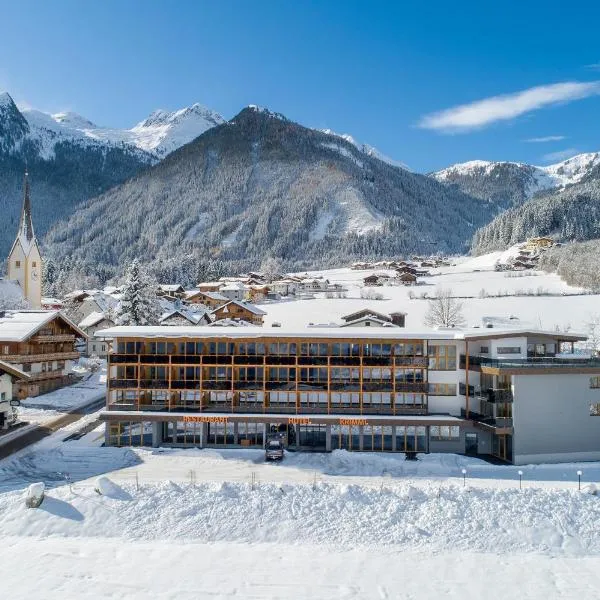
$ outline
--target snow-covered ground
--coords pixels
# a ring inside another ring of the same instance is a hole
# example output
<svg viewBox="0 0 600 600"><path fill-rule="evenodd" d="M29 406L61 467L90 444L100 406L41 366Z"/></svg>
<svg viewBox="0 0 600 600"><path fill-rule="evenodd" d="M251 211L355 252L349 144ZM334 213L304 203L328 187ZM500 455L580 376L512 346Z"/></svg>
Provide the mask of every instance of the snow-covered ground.
<svg viewBox="0 0 600 600"><path fill-rule="evenodd" d="M479 325L483 316L514 316L538 328L549 329L559 328L584 333L591 318L600 312L600 295L585 294L585 290L568 285L555 274L548 274L538 271L516 272L496 272L493 265L498 261L503 262L516 250L512 249L506 252L497 252L474 258L456 258L454 266L431 269L431 276L419 278L420 284L415 286L388 286L365 288L383 294L384 300L367 300L360 297L363 278L375 272L395 275L393 271L374 269L366 271L352 270L348 268L309 272L310 276L323 276L333 283L341 283L348 289L347 298L319 298L298 300L294 302L271 303L262 307L268 312L264 321L267 327L276 321L284 327L305 327L308 323L321 324L341 321L340 317L366 307L385 314L394 311L407 312L406 327L412 330L424 329L423 320L427 307L427 301L421 298L422 294L435 295L436 288L452 289L454 295L463 297L463 311L470 325Z"/></svg>
<svg viewBox="0 0 600 600"><path fill-rule="evenodd" d="M106 394L106 366L101 369L92 373L82 370L83 379L73 385L61 388L52 392L35 397L30 397L21 401L21 405L18 410L19 421L39 424L47 422L63 415L68 412L88 404L94 400L101 399Z"/></svg>
<svg viewBox="0 0 600 600"><path fill-rule="evenodd" d="M476 459L447 455L428 455L413 463L400 455L336 452L329 454L287 454L282 464L265 464L261 451L161 450L100 447L100 428L78 441L62 442L67 432L57 432L34 447L0 463L0 557L4 583L14 599L42 593L44 598L319 598L482 598L501 578L503 595L515 598L600 598L600 497L577 489L576 468L584 470L584 485L600 479L600 463L523 467L525 484L520 491L515 467L490 465ZM40 509L25 509L24 488L33 481L46 481L48 494ZM101 497L94 491L100 474L110 477ZM467 487L462 484L461 468L467 468ZM64 484L66 472L73 484Z"/></svg>

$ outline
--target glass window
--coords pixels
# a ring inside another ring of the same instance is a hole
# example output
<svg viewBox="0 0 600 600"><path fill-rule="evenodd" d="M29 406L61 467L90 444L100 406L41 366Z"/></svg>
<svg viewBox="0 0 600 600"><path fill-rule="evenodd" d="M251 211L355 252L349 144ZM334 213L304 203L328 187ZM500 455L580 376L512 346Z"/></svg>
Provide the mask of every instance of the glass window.
<svg viewBox="0 0 600 600"><path fill-rule="evenodd" d="M497 354L503 355L510 354L521 354L521 347L514 347L508 346L506 347L498 347L497 350Z"/></svg>
<svg viewBox="0 0 600 600"><path fill-rule="evenodd" d="M600 376L593 376L595 377L590 377L590 388L595 389L600 389Z"/></svg>
<svg viewBox="0 0 600 600"><path fill-rule="evenodd" d="M437 396L455 396L457 392L457 385L449 383L429 383L429 394Z"/></svg>
<svg viewBox="0 0 600 600"><path fill-rule="evenodd" d="M439 345L430 345L428 350L429 360L429 369L434 370L456 370L456 346L452 345L445 346Z"/></svg>

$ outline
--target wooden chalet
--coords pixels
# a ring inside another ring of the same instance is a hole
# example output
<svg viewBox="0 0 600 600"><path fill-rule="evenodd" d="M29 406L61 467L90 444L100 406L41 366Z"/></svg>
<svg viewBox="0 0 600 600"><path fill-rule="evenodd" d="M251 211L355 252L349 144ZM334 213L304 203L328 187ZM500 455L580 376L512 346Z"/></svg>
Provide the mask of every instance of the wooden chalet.
<svg viewBox="0 0 600 600"><path fill-rule="evenodd" d="M190 304L201 304L213 309L214 309L224 305L231 300L218 292L206 292L197 290L194 290L187 292L185 301Z"/></svg>
<svg viewBox="0 0 600 600"><path fill-rule="evenodd" d="M31 311L5 311L0 318L0 360L15 366L29 376L29 381L16 383L16 393L19 398L46 393L73 382L71 374L73 363L80 357L75 348L77 337L87 341L87 335L59 311L29 310Z"/></svg>
<svg viewBox="0 0 600 600"><path fill-rule="evenodd" d="M246 321L255 325L262 325L264 316L266 312L252 304L235 300L233 300L211 312L214 321L225 319L234 319Z"/></svg>
<svg viewBox="0 0 600 600"><path fill-rule="evenodd" d="M401 281L403 285L413 285L417 283L417 277L416 275L412 273L406 272L407 273L402 273L396 278Z"/></svg>

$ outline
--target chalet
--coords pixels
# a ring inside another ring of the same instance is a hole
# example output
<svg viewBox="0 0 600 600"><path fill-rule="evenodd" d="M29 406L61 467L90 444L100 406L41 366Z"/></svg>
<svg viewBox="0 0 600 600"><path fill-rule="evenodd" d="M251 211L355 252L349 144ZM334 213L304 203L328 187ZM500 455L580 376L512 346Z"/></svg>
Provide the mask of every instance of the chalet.
<svg viewBox="0 0 600 600"><path fill-rule="evenodd" d="M79 354L75 349L76 338L87 339L87 335L59 311L27 310L29 311L6 311L0 318L0 359L28 374L30 379L16 384L16 392L19 397L36 396L59 388L72 382L71 374L73 362L79 358Z"/></svg>
<svg viewBox="0 0 600 600"><path fill-rule="evenodd" d="M386 315L370 309L369 308L365 308L350 314L342 316L342 320L346 323L350 323L359 319L361 319L367 316L372 316L378 318L382 320L391 322L391 318Z"/></svg>
<svg viewBox="0 0 600 600"><path fill-rule="evenodd" d="M397 268L396 271L397 274L410 273L410 274L417 275L417 269L414 267L408 265L404 265Z"/></svg>
<svg viewBox="0 0 600 600"><path fill-rule="evenodd" d="M220 290L225 284L224 282L220 281L215 281L211 282L202 282L197 285L198 290L205 292L216 292Z"/></svg>
<svg viewBox="0 0 600 600"><path fill-rule="evenodd" d="M286 278L270 283L269 286L270 291L285 296L291 295L295 293L298 287L298 282L290 278Z"/></svg>
<svg viewBox="0 0 600 600"><path fill-rule="evenodd" d="M372 274L363 278L363 284L366 286L379 286L383 284L383 282L389 278L389 276L383 277L379 274Z"/></svg>
<svg viewBox="0 0 600 600"><path fill-rule="evenodd" d="M15 382L26 382L31 378L28 374L19 369L15 366L0 360L0 431L5 430L13 423L12 412L13 402L17 400L14 396L13 387Z"/></svg>
<svg viewBox="0 0 600 600"><path fill-rule="evenodd" d="M209 315L208 311L196 311L192 310L188 307L182 306L174 307L170 310L164 313L159 320L159 324L163 326L202 325L208 325L212 323L212 320Z"/></svg>
<svg viewBox="0 0 600 600"><path fill-rule="evenodd" d="M227 303L230 299L219 292L206 292L197 290L187 291L185 301L191 304L201 304L213 309L214 309Z"/></svg>
<svg viewBox="0 0 600 600"><path fill-rule="evenodd" d="M400 327L404 327L405 325L406 313L398 311L386 315L370 309L366 308L341 317L345 324L340 325L343 327L348 326L352 326L353 324L364 325L363 320L368 317L379 321ZM381 326L374 322L371 325Z"/></svg>
<svg viewBox="0 0 600 600"><path fill-rule="evenodd" d="M104 312L98 311L87 315L83 320L79 322L78 326L88 337L86 348L86 352L87 356L96 356L102 358L106 358L109 348L107 341L103 339L95 338L94 335L96 331L110 327L115 326L115 321L107 316Z"/></svg>
<svg viewBox="0 0 600 600"><path fill-rule="evenodd" d="M245 320L255 325L263 325L263 318L267 313L261 309L247 302L243 302L232 300L226 304L212 311L211 315L214 321L217 321L228 318Z"/></svg>
<svg viewBox="0 0 600 600"><path fill-rule="evenodd" d="M248 286L240 281L232 281L220 288L219 293L231 300L241 301L245 299L247 295L249 290Z"/></svg>
<svg viewBox="0 0 600 600"><path fill-rule="evenodd" d="M248 292L248 297L251 302L255 302L263 300L267 298L270 291L270 286L264 285L250 285Z"/></svg>
<svg viewBox="0 0 600 600"><path fill-rule="evenodd" d="M179 299L183 299L185 296L185 290L182 285L174 284L159 284L157 291L157 296L162 297L167 297Z"/></svg>
<svg viewBox="0 0 600 600"><path fill-rule="evenodd" d="M413 285L417 283L417 277L415 274L406 272L408 273L403 273L398 276L397 278L401 281L403 285Z"/></svg>
<svg viewBox="0 0 600 600"><path fill-rule="evenodd" d="M372 315L367 315L358 319L344 323L339 327L396 327L388 318L382 319L376 316Z"/></svg>
<svg viewBox="0 0 600 600"><path fill-rule="evenodd" d="M512 265L513 270L526 270L535 268L535 264L530 261L527 261L522 259L518 259L513 262Z"/></svg>

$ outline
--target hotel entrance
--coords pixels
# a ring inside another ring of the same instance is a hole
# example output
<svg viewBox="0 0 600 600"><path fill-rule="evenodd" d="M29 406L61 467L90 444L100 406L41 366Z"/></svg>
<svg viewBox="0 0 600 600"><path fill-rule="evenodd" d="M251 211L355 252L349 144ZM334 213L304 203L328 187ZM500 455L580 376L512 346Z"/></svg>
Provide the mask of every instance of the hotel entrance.
<svg viewBox="0 0 600 600"><path fill-rule="evenodd" d="M297 425L295 426L298 438L298 442L297 446L303 449L318 451L326 451L326 425L310 424L312 425Z"/></svg>

